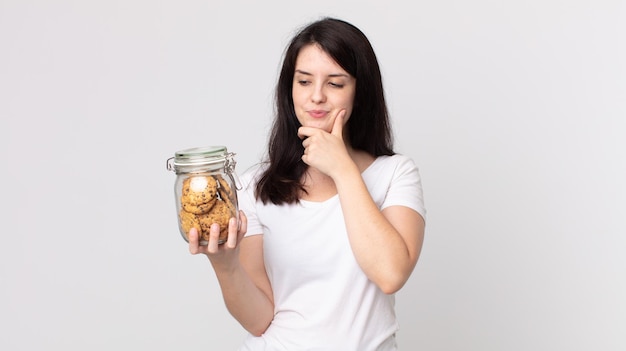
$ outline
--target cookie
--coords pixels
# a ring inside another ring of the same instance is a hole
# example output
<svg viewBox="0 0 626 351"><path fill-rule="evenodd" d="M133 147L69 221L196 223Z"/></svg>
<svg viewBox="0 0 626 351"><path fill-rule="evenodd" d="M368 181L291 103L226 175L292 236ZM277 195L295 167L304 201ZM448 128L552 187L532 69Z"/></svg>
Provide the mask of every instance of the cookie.
<svg viewBox="0 0 626 351"><path fill-rule="evenodd" d="M217 180L219 185L218 190L219 195L221 200L225 202L228 206L229 209L234 215L237 211L233 201L236 201L236 193L233 192L227 181L225 181L219 174L215 177Z"/></svg>
<svg viewBox="0 0 626 351"><path fill-rule="evenodd" d="M216 199L218 186L215 178L208 176L194 176L183 180L181 202L184 204L195 206L212 203Z"/></svg>
<svg viewBox="0 0 626 351"><path fill-rule="evenodd" d="M218 175L214 177L218 183L218 191L223 200L224 196L225 197L232 199L233 195L232 189L228 183L221 175Z"/></svg>
<svg viewBox="0 0 626 351"><path fill-rule="evenodd" d="M217 223L220 227L219 242L225 242L227 238L228 234L228 228L229 220L233 215L229 207L226 202L222 201L217 201L209 213L200 215L197 216L199 221L202 232L207 234L207 241L210 228L213 223Z"/></svg>
<svg viewBox="0 0 626 351"><path fill-rule="evenodd" d="M197 205L192 204L188 202L182 202L182 206L183 210L197 215L209 213L215 204L218 200L217 198L213 198L211 202Z"/></svg>
<svg viewBox="0 0 626 351"><path fill-rule="evenodd" d="M191 228L196 228L200 236L202 233L201 224L199 220L197 215L188 212L181 209L180 214L180 224L186 238L188 238L188 234Z"/></svg>

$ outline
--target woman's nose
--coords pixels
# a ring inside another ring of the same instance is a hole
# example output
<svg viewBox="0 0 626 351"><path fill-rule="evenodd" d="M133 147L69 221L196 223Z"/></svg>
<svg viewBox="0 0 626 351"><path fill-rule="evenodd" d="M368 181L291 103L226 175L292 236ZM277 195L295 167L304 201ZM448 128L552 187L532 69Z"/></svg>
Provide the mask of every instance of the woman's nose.
<svg viewBox="0 0 626 351"><path fill-rule="evenodd" d="M311 97L312 102L316 103L320 103L324 102L326 98L323 90L323 86L316 86L313 90Z"/></svg>

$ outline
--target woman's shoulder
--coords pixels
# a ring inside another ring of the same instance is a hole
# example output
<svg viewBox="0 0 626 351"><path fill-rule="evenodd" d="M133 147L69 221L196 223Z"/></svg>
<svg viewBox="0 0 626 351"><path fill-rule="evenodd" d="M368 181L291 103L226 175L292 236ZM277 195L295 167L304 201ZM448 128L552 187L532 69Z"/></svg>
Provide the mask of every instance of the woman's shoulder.
<svg viewBox="0 0 626 351"><path fill-rule="evenodd" d="M416 164L412 158L404 154L397 153L392 155L386 155L378 156L374 161L372 165L373 167L374 165L388 169L407 168L417 168Z"/></svg>
<svg viewBox="0 0 626 351"><path fill-rule="evenodd" d="M242 171L239 177L243 186L247 186L250 184L256 183L268 166L268 163L264 162L260 162L255 164Z"/></svg>

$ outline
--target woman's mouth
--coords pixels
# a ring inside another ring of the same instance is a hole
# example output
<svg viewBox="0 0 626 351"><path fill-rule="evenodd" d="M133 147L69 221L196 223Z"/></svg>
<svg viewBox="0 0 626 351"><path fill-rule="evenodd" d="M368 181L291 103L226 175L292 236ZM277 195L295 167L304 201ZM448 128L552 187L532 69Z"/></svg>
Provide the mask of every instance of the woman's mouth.
<svg viewBox="0 0 626 351"><path fill-rule="evenodd" d="M328 113L327 111L321 110L310 110L306 112L312 117L315 118L321 118L325 117Z"/></svg>

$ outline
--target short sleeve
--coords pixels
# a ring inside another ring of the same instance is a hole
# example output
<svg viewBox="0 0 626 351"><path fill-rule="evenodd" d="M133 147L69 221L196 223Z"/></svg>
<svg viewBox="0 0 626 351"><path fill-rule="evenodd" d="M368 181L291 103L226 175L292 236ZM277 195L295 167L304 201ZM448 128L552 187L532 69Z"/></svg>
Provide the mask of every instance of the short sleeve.
<svg viewBox="0 0 626 351"><path fill-rule="evenodd" d="M389 160L394 162L394 167L392 177L384 200L381 209L388 207L397 205L409 207L419 213L426 220L426 211L424 203L424 199L421 179L418 167L412 159L403 155L395 155Z"/></svg>
<svg viewBox="0 0 626 351"><path fill-rule="evenodd" d="M257 201L254 194L259 171L259 167L254 167L247 170L240 178L242 186L241 189L237 191L239 208L247 216L247 231L245 236L247 236L263 234L263 228L257 216Z"/></svg>

